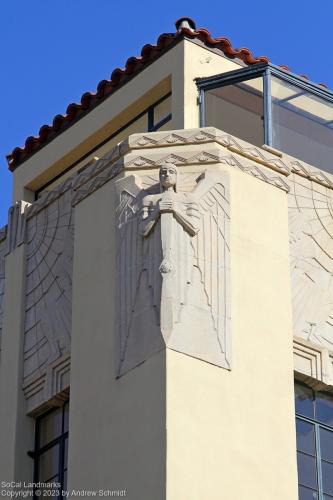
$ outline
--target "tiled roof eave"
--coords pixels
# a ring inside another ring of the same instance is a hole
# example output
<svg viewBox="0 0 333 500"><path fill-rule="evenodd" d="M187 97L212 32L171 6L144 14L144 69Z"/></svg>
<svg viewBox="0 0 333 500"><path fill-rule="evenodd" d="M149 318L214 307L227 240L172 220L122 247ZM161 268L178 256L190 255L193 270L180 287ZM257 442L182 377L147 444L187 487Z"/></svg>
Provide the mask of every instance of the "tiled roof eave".
<svg viewBox="0 0 333 500"><path fill-rule="evenodd" d="M182 26L177 32L161 34L158 39L156 45L147 44L142 48L140 57L131 57L127 60L124 69L117 68L112 72L110 79L100 81L95 92L87 92L83 94L79 103L72 103L68 106L64 115L57 114L50 125L42 125L37 136L31 136L26 139L24 146L15 148L7 157L9 169L13 171L39 150L54 139L60 134L86 115L117 90L185 38L192 41L197 42L231 59L237 59L243 65L251 65L270 61L267 56L255 57L247 47L234 48L229 39L222 37L214 38L209 31L203 28L193 30ZM279 66L285 70L290 71L288 66ZM306 75L301 75L306 79Z"/></svg>

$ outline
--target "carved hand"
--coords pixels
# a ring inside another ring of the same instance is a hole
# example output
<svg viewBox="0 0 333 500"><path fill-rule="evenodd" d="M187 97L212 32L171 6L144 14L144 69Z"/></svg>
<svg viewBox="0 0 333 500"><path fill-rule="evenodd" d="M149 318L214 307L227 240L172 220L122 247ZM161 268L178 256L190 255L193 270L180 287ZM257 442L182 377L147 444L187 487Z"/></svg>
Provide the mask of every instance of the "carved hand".
<svg viewBox="0 0 333 500"><path fill-rule="evenodd" d="M174 210L174 202L170 199L161 199L159 202L159 208L161 212L166 212L164 211L170 212Z"/></svg>

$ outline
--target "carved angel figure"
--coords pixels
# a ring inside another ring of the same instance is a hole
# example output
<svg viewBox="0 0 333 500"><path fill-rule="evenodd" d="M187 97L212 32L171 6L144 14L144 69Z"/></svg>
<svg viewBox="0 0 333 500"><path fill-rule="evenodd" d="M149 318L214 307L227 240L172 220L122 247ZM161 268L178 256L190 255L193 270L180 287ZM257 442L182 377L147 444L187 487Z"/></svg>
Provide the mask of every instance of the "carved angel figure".
<svg viewBox="0 0 333 500"><path fill-rule="evenodd" d="M165 346L230 369L228 292L229 270L229 208L227 179L224 173L207 172L194 182L195 187L192 192L182 191L176 166L170 163L160 165L159 182L141 190L142 181L134 175L117 182L121 201L118 207L118 255L119 313L117 325L119 333L119 375L134 367Z"/></svg>

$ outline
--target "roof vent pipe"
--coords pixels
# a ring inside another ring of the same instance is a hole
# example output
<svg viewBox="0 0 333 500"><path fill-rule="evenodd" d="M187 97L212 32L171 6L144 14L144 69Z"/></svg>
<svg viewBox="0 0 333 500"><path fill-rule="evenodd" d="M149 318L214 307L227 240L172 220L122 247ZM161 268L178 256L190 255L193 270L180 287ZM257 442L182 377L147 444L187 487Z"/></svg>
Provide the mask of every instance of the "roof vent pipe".
<svg viewBox="0 0 333 500"><path fill-rule="evenodd" d="M180 17L175 23L176 30L179 31L184 28L194 31L196 30L196 25L194 21L191 18L187 17Z"/></svg>

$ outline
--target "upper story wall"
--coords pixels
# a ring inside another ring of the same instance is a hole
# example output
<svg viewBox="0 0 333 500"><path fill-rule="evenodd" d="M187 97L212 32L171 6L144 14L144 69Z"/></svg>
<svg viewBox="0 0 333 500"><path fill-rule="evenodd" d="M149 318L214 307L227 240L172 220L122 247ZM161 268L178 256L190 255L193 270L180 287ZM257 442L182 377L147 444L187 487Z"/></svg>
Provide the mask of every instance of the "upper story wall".
<svg viewBox="0 0 333 500"><path fill-rule="evenodd" d="M171 92L171 107L172 119L163 127L168 130L195 127L199 126L199 113L197 87L194 79L240 68L244 63L227 59L221 52L215 49L209 49L199 42L185 39L181 41L86 115L47 144L14 170L14 181L13 202L23 199L30 202L34 201L36 192L52 189L75 171L82 169L95 156L100 157L116 144L133 133L147 130L145 121L140 116L146 109ZM138 117L135 123L131 122Z"/></svg>

